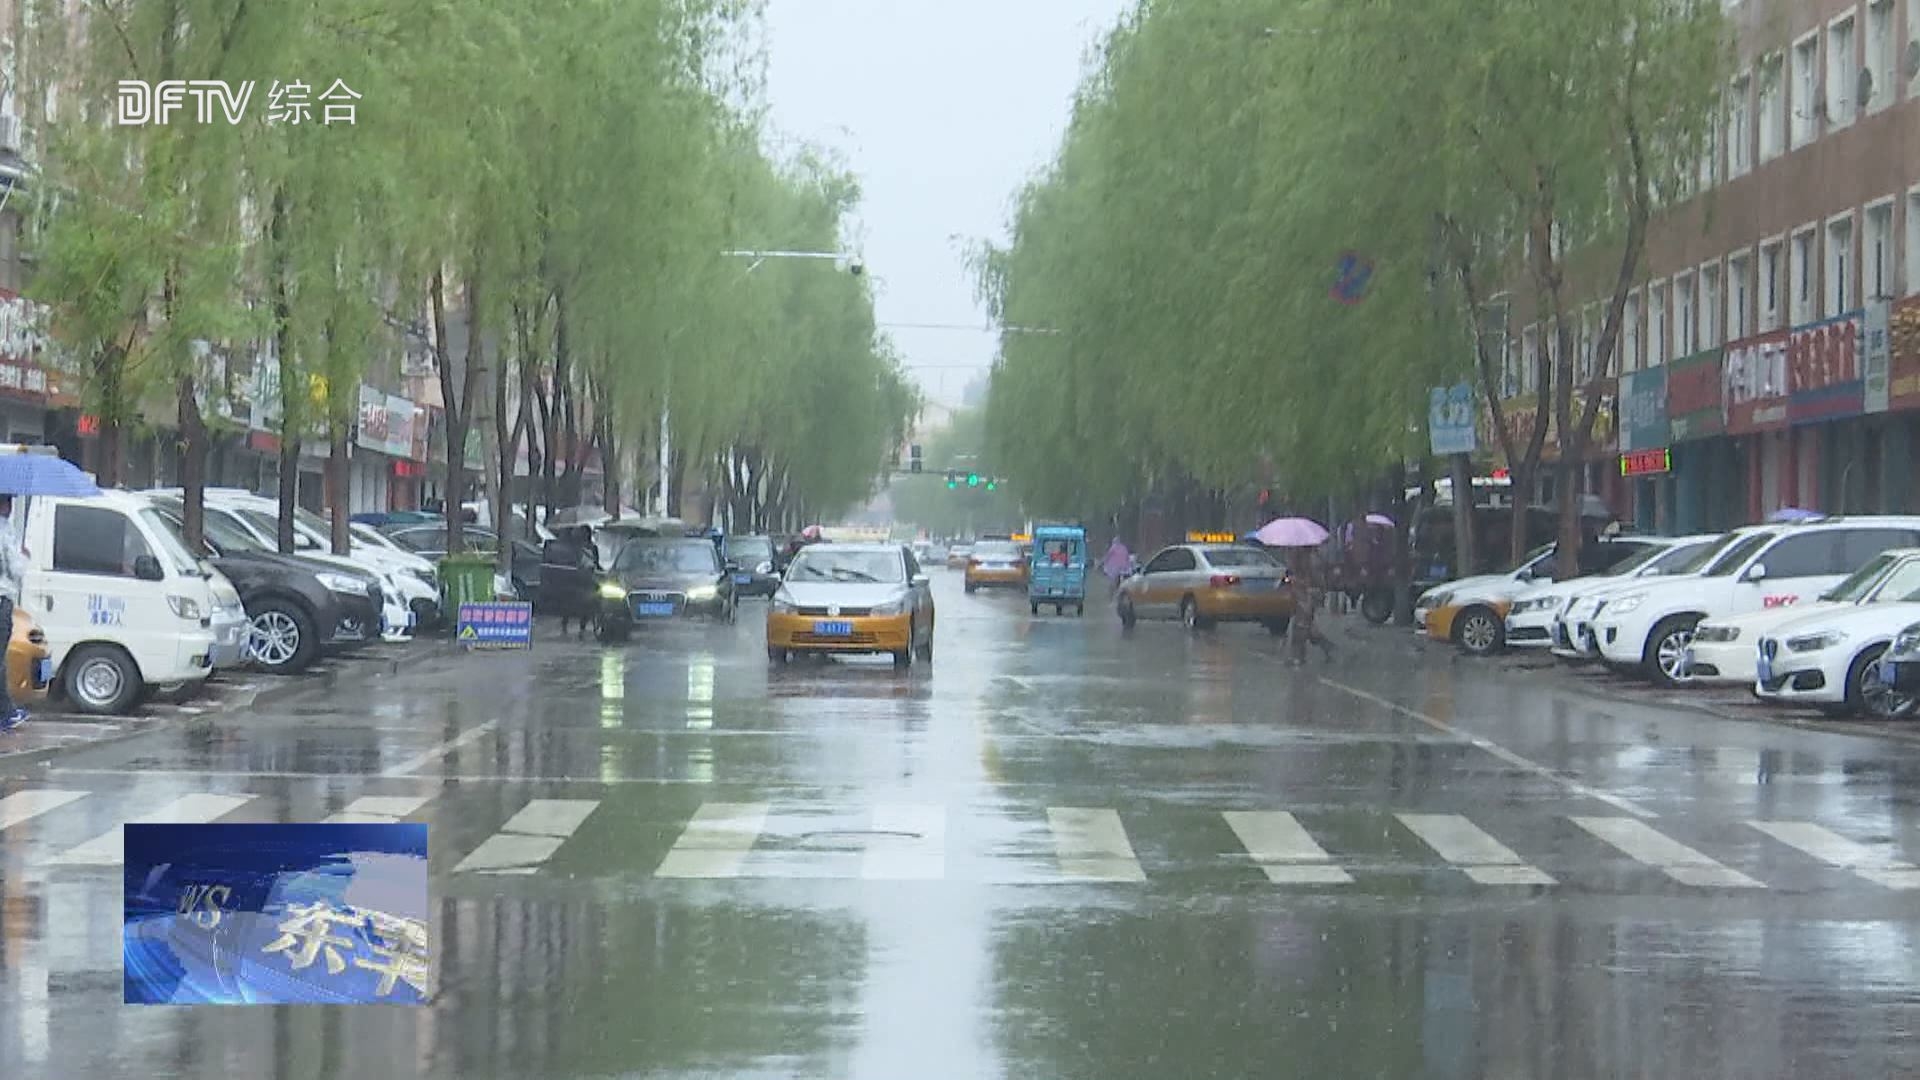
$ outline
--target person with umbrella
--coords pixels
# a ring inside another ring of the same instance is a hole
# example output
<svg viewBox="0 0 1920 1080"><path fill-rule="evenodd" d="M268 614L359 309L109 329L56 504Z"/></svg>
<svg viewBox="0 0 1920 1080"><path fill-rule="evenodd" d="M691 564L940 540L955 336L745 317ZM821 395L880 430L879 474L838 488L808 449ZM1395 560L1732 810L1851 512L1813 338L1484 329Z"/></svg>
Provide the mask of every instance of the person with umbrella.
<svg viewBox="0 0 1920 1080"><path fill-rule="evenodd" d="M1111 541L1101 563L1102 571L1110 579L1110 592L1117 594L1120 583L1129 573L1133 556L1117 535Z"/></svg>
<svg viewBox="0 0 1920 1080"><path fill-rule="evenodd" d="M1323 595L1313 549L1330 539L1328 531L1316 522L1305 518L1282 518L1270 522L1254 534L1254 539L1269 547L1287 549L1290 573L1287 586L1294 600L1294 608L1289 627L1289 663L1296 666L1304 663L1306 646L1310 643L1317 645L1327 660L1333 659L1332 642L1316 630L1315 613Z"/></svg>

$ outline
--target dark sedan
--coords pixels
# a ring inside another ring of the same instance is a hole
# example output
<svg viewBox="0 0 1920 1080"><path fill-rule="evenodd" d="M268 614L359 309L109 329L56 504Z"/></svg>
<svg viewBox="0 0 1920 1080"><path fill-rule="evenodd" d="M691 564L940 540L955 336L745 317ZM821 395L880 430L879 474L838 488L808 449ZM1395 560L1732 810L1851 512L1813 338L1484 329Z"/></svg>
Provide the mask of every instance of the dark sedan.
<svg viewBox="0 0 1920 1080"><path fill-rule="evenodd" d="M733 578L737 566L723 562L712 541L703 538L639 537L625 541L600 589L599 634L602 640L623 640L637 622L667 620L683 616L702 616L732 622L738 607Z"/></svg>
<svg viewBox="0 0 1920 1080"><path fill-rule="evenodd" d="M733 579L737 595L747 597L770 597L777 589L781 580L775 565L775 543L771 537L760 535L727 536L724 542L726 560L736 566Z"/></svg>

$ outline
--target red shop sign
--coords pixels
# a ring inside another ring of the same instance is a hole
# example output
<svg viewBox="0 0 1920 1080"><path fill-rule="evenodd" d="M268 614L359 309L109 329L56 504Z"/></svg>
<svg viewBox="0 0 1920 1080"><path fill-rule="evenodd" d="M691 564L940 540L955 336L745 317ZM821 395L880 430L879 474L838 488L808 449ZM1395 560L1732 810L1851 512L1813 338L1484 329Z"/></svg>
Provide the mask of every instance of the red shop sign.
<svg viewBox="0 0 1920 1080"><path fill-rule="evenodd" d="M392 475L397 478L420 478L426 476L426 467L423 463L407 460L396 459L392 463Z"/></svg>
<svg viewBox="0 0 1920 1080"><path fill-rule="evenodd" d="M1654 449L1631 451L1620 456L1620 468L1622 477L1631 477L1670 472L1671 464L1671 453L1669 448Z"/></svg>
<svg viewBox="0 0 1920 1080"><path fill-rule="evenodd" d="M1727 415L1726 430L1733 435L1783 429L1788 424L1788 331L1778 330L1730 344L1725 348L1723 378Z"/></svg>

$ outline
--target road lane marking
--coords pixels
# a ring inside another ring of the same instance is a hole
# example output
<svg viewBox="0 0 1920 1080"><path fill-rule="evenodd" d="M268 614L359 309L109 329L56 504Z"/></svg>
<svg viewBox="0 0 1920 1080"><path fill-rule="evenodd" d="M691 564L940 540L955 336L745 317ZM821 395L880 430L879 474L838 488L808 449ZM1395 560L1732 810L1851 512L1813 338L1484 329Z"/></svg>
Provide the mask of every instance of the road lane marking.
<svg viewBox="0 0 1920 1080"><path fill-rule="evenodd" d="M1858 876L1891 889L1903 890L1920 888L1920 870L1913 864L1895 857L1888 849L1856 842L1812 822L1749 820L1750 826L1829 865L1850 871Z"/></svg>
<svg viewBox="0 0 1920 1080"><path fill-rule="evenodd" d="M1128 882L1144 881L1145 877L1117 812L1110 809L1049 807L1047 813L1061 874L1078 880Z"/></svg>
<svg viewBox="0 0 1920 1080"><path fill-rule="evenodd" d="M455 867L454 873L477 872L501 874L532 874L553 855L599 805L598 799L533 799Z"/></svg>
<svg viewBox="0 0 1920 1080"><path fill-rule="evenodd" d="M1626 798L1591 787L1514 752L1486 738L1457 728L1446 722L1378 695L1322 676L1318 680L1323 684L1414 719L1432 728L1464 741L1510 765L1552 781L1573 794L1603 802L1636 817L1649 819L1656 818L1657 814Z"/></svg>
<svg viewBox="0 0 1920 1080"><path fill-rule="evenodd" d="M708 802L700 807L656 871L655 877L678 878L729 878L742 876L741 870L765 826L769 805L764 803L728 803Z"/></svg>
<svg viewBox="0 0 1920 1080"><path fill-rule="evenodd" d="M1623 818L1571 816L1570 821L1639 862L1657 868L1677 882L1697 887L1766 888L1763 884L1661 833L1642 822Z"/></svg>
<svg viewBox="0 0 1920 1080"><path fill-rule="evenodd" d="M331 824L371 824L396 823L413 813L430 800L433 796L387 796L369 795L356 798L340 811L325 818L322 823Z"/></svg>
<svg viewBox="0 0 1920 1080"><path fill-rule="evenodd" d="M946 877L947 808L940 805L904 804L881 804L875 808L872 825L875 834L869 840L862 857L860 877L869 880L936 880Z"/></svg>
<svg viewBox="0 0 1920 1080"><path fill-rule="evenodd" d="M132 819L49 860L53 865L121 865L124 860L124 825L129 824L198 824L210 822L251 801L255 796L198 793L183 796L149 813Z"/></svg>
<svg viewBox="0 0 1920 1080"><path fill-rule="evenodd" d="M0 799L0 831L82 798L89 792L58 789L38 789L18 792Z"/></svg>
<svg viewBox="0 0 1920 1080"><path fill-rule="evenodd" d="M1556 885L1554 878L1527 864L1516 853L1462 815L1445 814L1396 813L1395 817L1444 860L1462 870L1471 880L1483 885Z"/></svg>
<svg viewBox="0 0 1920 1080"><path fill-rule="evenodd" d="M1354 880L1345 871L1331 864L1331 855L1316 842L1291 813L1274 811L1224 811L1222 816L1271 883L1280 884L1347 884Z"/></svg>
<svg viewBox="0 0 1920 1080"><path fill-rule="evenodd" d="M421 753L393 765L384 770L381 775L387 777L403 776L441 759L469 743L485 736L497 728L498 720L490 720L460 735L436 745Z"/></svg>

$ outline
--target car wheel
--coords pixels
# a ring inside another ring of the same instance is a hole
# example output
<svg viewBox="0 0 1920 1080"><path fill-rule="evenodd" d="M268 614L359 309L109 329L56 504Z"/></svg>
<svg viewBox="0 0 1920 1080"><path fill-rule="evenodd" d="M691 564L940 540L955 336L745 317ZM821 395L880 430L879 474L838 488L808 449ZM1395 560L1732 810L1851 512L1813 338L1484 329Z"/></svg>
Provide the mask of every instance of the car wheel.
<svg viewBox="0 0 1920 1080"><path fill-rule="evenodd" d="M146 689L140 672L130 655L117 646L97 644L77 648L66 660L62 674L66 696L82 712L99 715L114 715L126 713L140 700Z"/></svg>
<svg viewBox="0 0 1920 1080"><path fill-rule="evenodd" d="M1181 601L1180 612L1181 620L1188 630L1196 632L1206 629L1209 624L1208 620L1198 612L1196 600L1191 596L1187 596Z"/></svg>
<svg viewBox="0 0 1920 1080"><path fill-rule="evenodd" d="M1913 711L1915 699L1896 691L1882 682L1880 676L1880 662L1887 646L1879 645L1863 651L1854 661L1849 670L1846 691L1846 712L1863 714L1876 719L1892 719L1904 716Z"/></svg>
<svg viewBox="0 0 1920 1080"><path fill-rule="evenodd" d="M1489 608L1476 606L1468 609L1459 616L1454 629L1455 641L1470 655L1484 657L1497 652L1504 643L1504 629L1497 615Z"/></svg>
<svg viewBox="0 0 1920 1080"><path fill-rule="evenodd" d="M1136 625L1137 617L1133 604L1128 596L1122 593L1116 604L1118 616L1123 628L1131 629Z"/></svg>
<svg viewBox="0 0 1920 1080"><path fill-rule="evenodd" d="M897 669L909 668L913 660L916 647L910 639L907 649L894 651L892 654L893 666Z"/></svg>
<svg viewBox="0 0 1920 1080"><path fill-rule="evenodd" d="M767 655L770 662L777 665L785 665L790 657L789 651L780 647L767 646Z"/></svg>
<svg viewBox="0 0 1920 1080"><path fill-rule="evenodd" d="M1671 616L1657 624L1649 639L1643 660L1645 671L1656 684L1669 688L1685 685L1692 680L1681 671L1683 655L1694 636L1700 617L1687 615Z"/></svg>
<svg viewBox="0 0 1920 1080"><path fill-rule="evenodd" d="M1290 619L1280 618L1268 620L1264 624L1271 635L1278 637L1285 637L1290 627Z"/></svg>
<svg viewBox="0 0 1920 1080"><path fill-rule="evenodd" d="M1373 589L1363 593L1360 606L1362 616L1372 625L1385 625L1393 616L1393 595L1385 590Z"/></svg>
<svg viewBox="0 0 1920 1080"><path fill-rule="evenodd" d="M268 599L255 605L250 615L250 627L245 649L247 656L265 672L282 675L296 674L310 667L319 651L318 633L313 620L302 608L284 600Z"/></svg>

